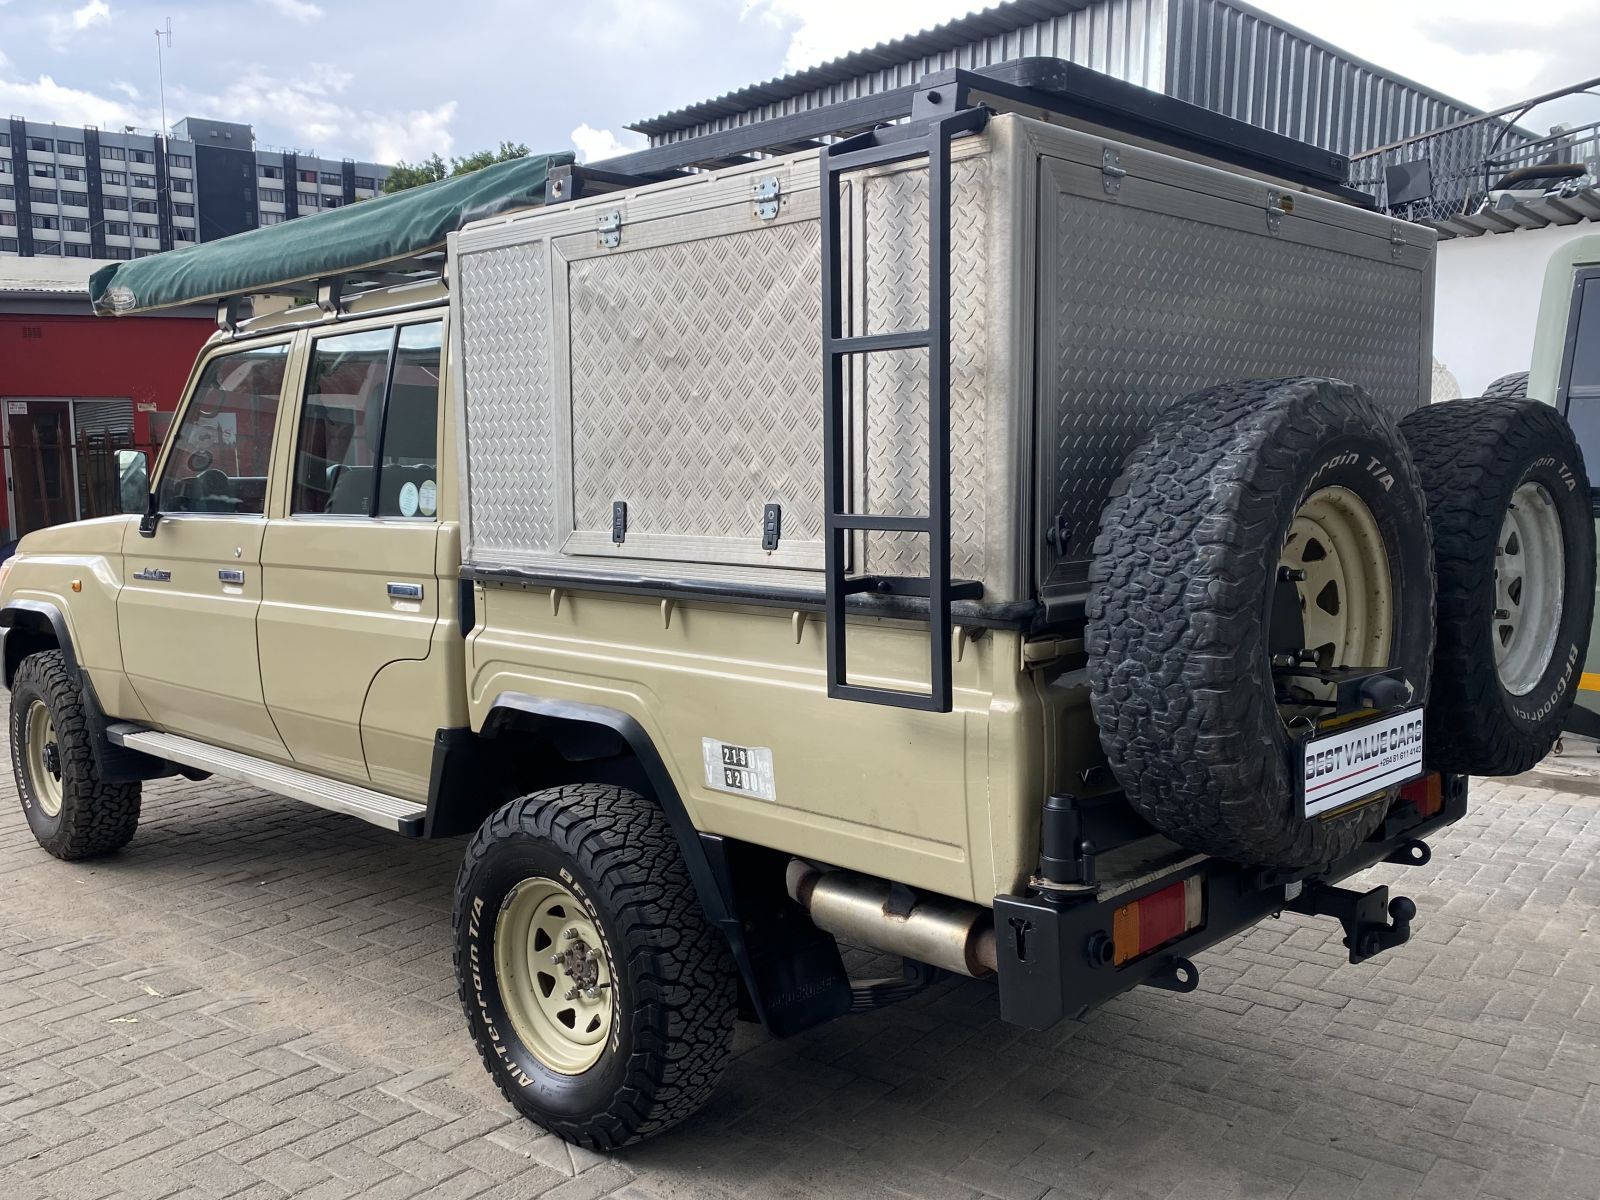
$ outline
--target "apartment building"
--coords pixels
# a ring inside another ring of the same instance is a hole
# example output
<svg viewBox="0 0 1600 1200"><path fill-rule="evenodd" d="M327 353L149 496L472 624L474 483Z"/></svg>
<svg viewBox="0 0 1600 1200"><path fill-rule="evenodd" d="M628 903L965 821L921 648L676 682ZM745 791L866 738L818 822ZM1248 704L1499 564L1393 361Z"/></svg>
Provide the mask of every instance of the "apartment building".
<svg viewBox="0 0 1600 1200"><path fill-rule="evenodd" d="M374 196L380 191L389 168L380 164L323 158L311 152L257 145L250 125L190 117L179 121L168 136L128 127L120 131L37 122L16 116L0 124L0 255L56 255L100 260L134 258L283 221Z"/></svg>

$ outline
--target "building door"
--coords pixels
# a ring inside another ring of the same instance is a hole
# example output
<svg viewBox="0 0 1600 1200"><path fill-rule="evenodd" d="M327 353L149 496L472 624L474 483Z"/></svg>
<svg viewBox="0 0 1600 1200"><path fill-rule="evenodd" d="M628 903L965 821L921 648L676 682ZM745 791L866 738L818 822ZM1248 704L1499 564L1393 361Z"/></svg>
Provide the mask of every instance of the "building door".
<svg viewBox="0 0 1600 1200"><path fill-rule="evenodd" d="M6 401L6 437L12 537L18 538L37 529L77 519L77 485L71 403L64 400L12 399Z"/></svg>

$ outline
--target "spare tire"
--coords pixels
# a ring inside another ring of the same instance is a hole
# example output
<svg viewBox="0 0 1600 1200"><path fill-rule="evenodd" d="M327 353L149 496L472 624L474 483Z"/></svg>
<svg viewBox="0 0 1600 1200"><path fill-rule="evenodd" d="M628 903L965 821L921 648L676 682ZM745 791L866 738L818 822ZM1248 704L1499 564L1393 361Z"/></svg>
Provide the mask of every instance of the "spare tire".
<svg viewBox="0 0 1600 1200"><path fill-rule="evenodd" d="M1526 399L1530 374L1527 370L1507 374L1493 380L1484 390L1484 397L1516 399Z"/></svg>
<svg viewBox="0 0 1600 1200"><path fill-rule="evenodd" d="M1417 702L1427 694L1432 646L1432 565L1423 495L1408 453L1392 420L1358 387L1324 378L1230 383L1189 396L1164 413L1127 461L1101 517L1090 578L1087 637L1092 707L1106 756L1133 807L1160 831L1187 848L1251 864L1297 867L1329 862L1351 851L1379 825L1394 795L1392 789L1308 820L1294 784L1295 746L1326 696L1276 690L1270 654L1281 645L1284 597L1279 568L1304 573L1287 597L1290 622L1298 613L1320 665L1399 667Z"/></svg>
<svg viewBox="0 0 1600 1200"><path fill-rule="evenodd" d="M1569 426L1554 408L1536 401L1482 398L1443 402L1410 413L1401 424L1423 482L1432 523L1437 574L1438 616L1435 686L1425 717L1427 761L1437 770L1484 775L1513 775L1529 769L1552 749L1578 690L1590 633L1595 583L1595 528L1586 468Z"/></svg>

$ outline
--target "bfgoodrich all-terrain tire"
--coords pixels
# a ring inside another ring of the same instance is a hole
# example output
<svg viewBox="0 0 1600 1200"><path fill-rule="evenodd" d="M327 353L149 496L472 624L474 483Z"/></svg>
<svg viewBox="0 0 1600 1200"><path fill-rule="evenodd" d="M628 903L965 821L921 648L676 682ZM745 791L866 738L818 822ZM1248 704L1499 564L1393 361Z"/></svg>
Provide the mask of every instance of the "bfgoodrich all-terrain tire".
<svg viewBox="0 0 1600 1200"><path fill-rule="evenodd" d="M698 1110L714 1090L729 1050L737 1002L736 972L726 939L706 920L669 823L657 805L635 793L609 785L578 784L536 793L497 809L473 837L458 877L455 902L455 964L461 1001L486 1068L509 1101L526 1116L568 1140L593 1149L610 1149L661 1131Z"/></svg>
<svg viewBox="0 0 1600 1200"><path fill-rule="evenodd" d="M17 790L28 824L41 846L60 859L75 860L105 854L124 847L133 837L140 817L141 791L139 782L106 782L98 778L81 688L60 651L36 653L23 660L13 682L10 709L10 743Z"/></svg>
<svg viewBox="0 0 1600 1200"><path fill-rule="evenodd" d="M1189 396L1165 412L1127 462L1102 515L1092 566L1087 639L1092 706L1108 761L1135 808L1159 830L1186 847L1247 863L1295 867L1331 861L1350 851L1376 828L1394 795L1389 790L1332 812L1307 819L1293 783L1294 742L1326 697L1273 674L1270 653L1286 619L1292 632L1311 634L1318 666L1398 667L1418 702L1426 693L1432 644L1432 567L1422 489L1394 423L1361 390L1324 378L1231 383ZM1294 583L1296 594L1285 598L1279 579Z"/></svg>
<svg viewBox="0 0 1600 1200"><path fill-rule="evenodd" d="M1552 749L1579 686L1592 621L1595 565L1594 519L1584 461L1569 426L1554 408L1535 401L1484 398L1443 402L1414 411L1401 423L1425 487L1433 529L1438 587L1438 623L1434 686L1425 718L1428 764L1443 771L1508 776L1527 770Z"/></svg>
<svg viewBox="0 0 1600 1200"><path fill-rule="evenodd" d="M1505 374L1493 380L1484 390L1484 398L1526 399L1530 373L1526 371Z"/></svg>

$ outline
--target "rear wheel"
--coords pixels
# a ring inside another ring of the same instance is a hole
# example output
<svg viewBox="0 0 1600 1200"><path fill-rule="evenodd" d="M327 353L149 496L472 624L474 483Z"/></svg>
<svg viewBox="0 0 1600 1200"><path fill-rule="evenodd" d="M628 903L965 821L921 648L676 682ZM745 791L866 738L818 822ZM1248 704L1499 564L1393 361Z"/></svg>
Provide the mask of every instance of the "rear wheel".
<svg viewBox="0 0 1600 1200"><path fill-rule="evenodd" d="M711 1095L728 1053L737 1002L737 978L727 941L705 918L671 827L656 803L617 786L581 784L536 793L497 809L472 838L456 884L455 963L461 1001L486 1068L517 1111L566 1139L594 1149L610 1149L661 1131L699 1109Z"/></svg>
<svg viewBox="0 0 1600 1200"><path fill-rule="evenodd" d="M10 711L10 741L18 795L31 830L41 846L60 859L75 860L119 850L133 838L140 816L141 790L138 782L104 782L98 774L80 686L59 650L31 655L22 662L13 681Z"/></svg>
<svg viewBox="0 0 1600 1200"><path fill-rule="evenodd" d="M1336 667L1399 669L1402 697L1426 695L1432 642L1432 568L1424 503L1413 467L1392 421L1358 388L1334 380L1292 379L1234 383L1189 396L1168 410L1129 459L1104 511L1094 550L1087 636L1092 705L1107 758L1133 806L1162 833L1190 849L1254 864L1300 868L1347 854L1380 824L1394 791L1381 791L1328 813L1307 818L1295 784L1296 746L1332 708L1336 685L1314 672Z"/></svg>
<svg viewBox="0 0 1600 1200"><path fill-rule="evenodd" d="M1530 373L1525 371L1506 374L1495 379L1484 389L1483 396L1489 398L1526 399Z"/></svg>
<svg viewBox="0 0 1600 1200"><path fill-rule="evenodd" d="M1593 612L1595 561L1594 521L1585 465L1569 426L1554 408L1534 401L1485 398L1445 402L1415 411L1402 424L1425 485L1435 541L1439 602L1435 687L1426 717L1429 765L1449 772L1508 776L1528 769L1554 747L1579 686Z"/></svg>

